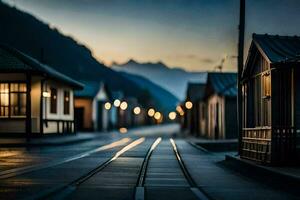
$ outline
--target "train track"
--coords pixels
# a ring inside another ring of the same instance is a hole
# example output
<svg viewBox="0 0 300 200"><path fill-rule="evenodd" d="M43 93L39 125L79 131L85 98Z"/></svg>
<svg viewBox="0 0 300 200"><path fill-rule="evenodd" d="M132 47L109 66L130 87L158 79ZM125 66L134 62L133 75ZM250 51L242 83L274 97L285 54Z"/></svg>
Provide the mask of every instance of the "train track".
<svg viewBox="0 0 300 200"><path fill-rule="evenodd" d="M42 166L31 168L33 169L22 170L18 173L25 173L57 165L87 156L93 153L112 148L114 146L119 146L127 142L127 145L115 153L105 161L103 162L86 173L66 183L66 184L51 188L43 192L29 198L30 199L64 199L72 194L83 184L88 182L90 179L96 175L98 176L102 176L101 172L110 165L115 166L115 164L111 164L122 156L122 155L135 147L139 146L140 144L144 143L145 139L146 138L142 137L135 140L128 144L128 141L122 140L116 142L118 143L112 143L84 153L75 157L67 159L66 160L50 164L46 166ZM143 159L142 164L138 164L138 168L139 172L136 181L132 198L136 200L144 200L146 197L145 183L148 167L149 162L152 154L156 148L163 139L159 137L154 141L150 147L146 146L145 150L137 152L146 152L144 157L144 153L140 158ZM183 180L185 179L189 186L190 191L192 192L197 199L206 200L210 199L201 188L199 188L191 176L185 165L175 142L173 139L170 139L171 147L168 144L168 151L171 150L169 155L172 155L173 150L175 157L178 162L179 166L173 166L177 169L182 172L184 176ZM12 176L12 174L5 174L2 176ZM159 160L153 160L157 162ZM145 146L140 146L144 148Z"/></svg>
<svg viewBox="0 0 300 200"><path fill-rule="evenodd" d="M186 179L190 186L190 190L194 193L197 198L201 200L210 200L211 198L210 199L206 193L205 195L205 192L199 188L194 180L187 169L181 156L178 149L176 144L174 140L171 138L170 137L170 141L172 145L174 152L174 153L182 171Z"/></svg>
<svg viewBox="0 0 300 200"><path fill-rule="evenodd" d="M144 186L146 175L148 164L151 156L154 150L161 141L162 139L159 137L152 145L150 149L148 151L144 159L139 175L137 183L135 190L135 200L143 200L145 196L145 190Z"/></svg>

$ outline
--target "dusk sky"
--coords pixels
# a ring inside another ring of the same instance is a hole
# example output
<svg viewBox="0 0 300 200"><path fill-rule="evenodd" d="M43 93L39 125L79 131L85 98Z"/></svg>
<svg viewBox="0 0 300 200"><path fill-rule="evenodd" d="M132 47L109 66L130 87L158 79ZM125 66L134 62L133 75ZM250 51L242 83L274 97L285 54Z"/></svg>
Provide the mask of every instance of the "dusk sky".
<svg viewBox="0 0 300 200"><path fill-rule="evenodd" d="M161 61L172 67L181 67L190 71L213 70L225 55L229 57L224 66L224 71L235 71L236 67L235 58L229 58L236 55L238 32L239 0L2 0L34 15L52 26L57 28L63 33L71 36L91 49L95 57L102 62L109 65L113 62L122 63L131 58L141 62L154 62ZM246 17L246 50L248 49L252 32L288 35L300 35L300 0L247 0Z"/></svg>

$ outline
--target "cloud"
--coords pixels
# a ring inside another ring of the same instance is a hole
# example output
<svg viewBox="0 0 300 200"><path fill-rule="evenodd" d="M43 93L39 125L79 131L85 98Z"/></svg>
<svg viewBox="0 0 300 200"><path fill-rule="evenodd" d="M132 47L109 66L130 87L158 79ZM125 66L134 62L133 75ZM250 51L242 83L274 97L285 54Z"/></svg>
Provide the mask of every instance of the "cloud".
<svg viewBox="0 0 300 200"><path fill-rule="evenodd" d="M167 56L170 58L180 60L193 60L199 62L209 64L214 63L217 61L215 60L207 57L203 57L195 54L180 54L178 55L179 54L175 55Z"/></svg>

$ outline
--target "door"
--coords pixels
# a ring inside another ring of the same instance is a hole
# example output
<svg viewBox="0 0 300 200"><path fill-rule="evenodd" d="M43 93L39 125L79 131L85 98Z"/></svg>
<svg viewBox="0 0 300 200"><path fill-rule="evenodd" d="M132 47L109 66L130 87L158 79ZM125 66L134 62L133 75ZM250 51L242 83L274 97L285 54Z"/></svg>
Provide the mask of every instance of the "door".
<svg viewBox="0 0 300 200"><path fill-rule="evenodd" d="M75 108L75 114L74 112L75 116L74 116L75 118L75 126L77 131L83 131L84 129L84 108L82 107L77 107L79 108Z"/></svg>

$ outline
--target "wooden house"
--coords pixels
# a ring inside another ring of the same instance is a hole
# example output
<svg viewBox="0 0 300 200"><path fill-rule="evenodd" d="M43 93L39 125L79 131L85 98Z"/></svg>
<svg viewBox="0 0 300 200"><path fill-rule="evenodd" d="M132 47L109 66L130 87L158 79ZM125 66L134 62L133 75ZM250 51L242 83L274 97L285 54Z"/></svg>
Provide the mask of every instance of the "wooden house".
<svg viewBox="0 0 300 200"><path fill-rule="evenodd" d="M78 131L107 131L110 127L110 111L112 107L112 103L110 100L109 90L103 82L82 81L86 87L80 91L76 91L74 95L75 97L75 117Z"/></svg>
<svg viewBox="0 0 300 200"><path fill-rule="evenodd" d="M207 130L207 137L211 139L230 139L238 137L237 128L237 73L223 73L211 72L213 73L208 73L206 89L205 90L205 99L207 108L207 118L206 122Z"/></svg>
<svg viewBox="0 0 300 200"><path fill-rule="evenodd" d="M82 89L83 85L48 66L11 47L0 45L0 133L7 134L17 133L26 135L29 137L35 134L62 133L65 132L74 132L74 110L73 97L74 89Z"/></svg>
<svg viewBox="0 0 300 200"><path fill-rule="evenodd" d="M285 163L289 161L294 162L296 158L297 133L300 129L300 87L300 51L300 37L296 37L264 35L253 34L253 38L242 75L243 103L243 129L240 138L240 153L241 157L261 162L276 164Z"/></svg>
<svg viewBox="0 0 300 200"><path fill-rule="evenodd" d="M191 134L195 136L204 136L206 132L206 105L204 99L205 90L206 84L204 83L188 83L185 102L191 102L192 107L189 109L185 107L186 112L185 114L186 121L187 119L186 125L189 132Z"/></svg>

